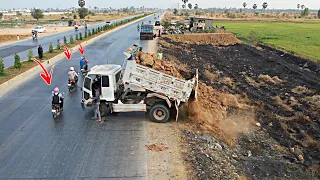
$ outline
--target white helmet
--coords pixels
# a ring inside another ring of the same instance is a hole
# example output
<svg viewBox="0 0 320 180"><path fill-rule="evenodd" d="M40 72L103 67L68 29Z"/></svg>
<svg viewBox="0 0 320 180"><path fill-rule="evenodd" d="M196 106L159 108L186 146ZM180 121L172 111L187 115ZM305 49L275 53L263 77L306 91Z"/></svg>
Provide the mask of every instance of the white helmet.
<svg viewBox="0 0 320 180"><path fill-rule="evenodd" d="M70 71L74 71L74 67L70 67Z"/></svg>

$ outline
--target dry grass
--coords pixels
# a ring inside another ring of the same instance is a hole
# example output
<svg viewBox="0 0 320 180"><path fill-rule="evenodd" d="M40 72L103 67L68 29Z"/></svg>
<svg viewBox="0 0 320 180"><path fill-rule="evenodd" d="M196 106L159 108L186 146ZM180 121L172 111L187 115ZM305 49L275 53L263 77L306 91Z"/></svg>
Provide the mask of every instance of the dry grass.
<svg viewBox="0 0 320 180"><path fill-rule="evenodd" d="M263 82L256 82L253 78L246 76L245 77L246 81L250 84L256 87L264 86L267 85Z"/></svg>
<svg viewBox="0 0 320 180"><path fill-rule="evenodd" d="M290 106L285 103L285 101L283 101L279 96L275 96L277 97L274 97L275 103L281 106L286 110L289 111L293 111L293 110Z"/></svg>
<svg viewBox="0 0 320 180"><path fill-rule="evenodd" d="M204 76L209 79L212 81L210 82L218 81L216 80L220 77L219 76L218 74L214 74L207 70L204 71Z"/></svg>
<svg viewBox="0 0 320 180"><path fill-rule="evenodd" d="M309 89L304 86L298 86L293 89L291 91L297 94L301 94L299 95L304 94L312 93L312 90Z"/></svg>
<svg viewBox="0 0 320 180"><path fill-rule="evenodd" d="M258 76L259 80L269 83L278 84L283 82L283 80L282 80L277 76L272 77L272 78L268 75L264 75L262 74Z"/></svg>
<svg viewBox="0 0 320 180"><path fill-rule="evenodd" d="M226 77L222 79L222 83L223 83L231 87L235 86L234 85L234 84L233 80L229 77Z"/></svg>
<svg viewBox="0 0 320 180"><path fill-rule="evenodd" d="M313 149L320 147L319 141L315 140L312 136L308 135L304 138L304 139L302 143L305 147L307 147Z"/></svg>
<svg viewBox="0 0 320 180"><path fill-rule="evenodd" d="M278 145L273 145L272 148L273 150L283 153L287 153L287 151L285 147Z"/></svg>
<svg viewBox="0 0 320 180"><path fill-rule="evenodd" d="M238 180L246 180L248 179L244 176L240 176L239 175Z"/></svg>

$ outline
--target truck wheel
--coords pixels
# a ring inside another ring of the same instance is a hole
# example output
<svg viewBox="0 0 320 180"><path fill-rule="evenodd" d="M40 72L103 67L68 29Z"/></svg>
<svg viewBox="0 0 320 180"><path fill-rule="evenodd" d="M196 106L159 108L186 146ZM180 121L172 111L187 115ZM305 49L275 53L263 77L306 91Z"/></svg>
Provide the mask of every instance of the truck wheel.
<svg viewBox="0 0 320 180"><path fill-rule="evenodd" d="M99 109L101 117L103 117L109 114L110 114L111 110L110 112L110 107L106 104L105 103L101 103L99 106Z"/></svg>
<svg viewBox="0 0 320 180"><path fill-rule="evenodd" d="M154 104L149 111L149 115L151 119L152 122L161 123L165 123L169 121L170 117L170 111L168 107L162 104Z"/></svg>

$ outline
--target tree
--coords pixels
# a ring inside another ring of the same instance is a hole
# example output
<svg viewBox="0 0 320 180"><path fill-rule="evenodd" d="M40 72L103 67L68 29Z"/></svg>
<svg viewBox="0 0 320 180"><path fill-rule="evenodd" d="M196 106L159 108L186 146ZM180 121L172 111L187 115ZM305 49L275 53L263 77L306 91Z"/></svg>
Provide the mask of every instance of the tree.
<svg viewBox="0 0 320 180"><path fill-rule="evenodd" d="M186 10L187 5L186 5L188 2L188 0L182 0L182 1L184 4L184 6L181 6Z"/></svg>
<svg viewBox="0 0 320 180"><path fill-rule="evenodd" d="M14 63L14 67L17 68L21 68L22 64L21 66L20 57L20 56L15 53L14 56L14 60L15 58Z"/></svg>
<svg viewBox="0 0 320 180"><path fill-rule="evenodd" d="M85 40L88 36L88 34L86 30L85 32L84 38Z"/></svg>
<svg viewBox="0 0 320 180"><path fill-rule="evenodd" d="M83 38L82 33L79 33L79 40L83 40Z"/></svg>
<svg viewBox="0 0 320 180"><path fill-rule="evenodd" d="M85 5L85 0L79 0L78 3L78 4L82 9Z"/></svg>
<svg viewBox="0 0 320 180"><path fill-rule="evenodd" d="M305 9L305 5L301 5L301 9L304 10Z"/></svg>
<svg viewBox="0 0 320 180"><path fill-rule="evenodd" d="M78 11L80 19L84 19L89 13L88 9L86 8L79 8Z"/></svg>
<svg viewBox="0 0 320 180"><path fill-rule="evenodd" d="M43 18L44 17L43 12L39 9L33 9L31 13L31 15L33 18L38 20Z"/></svg>
<svg viewBox="0 0 320 180"><path fill-rule="evenodd" d="M2 19L3 15L3 13L0 13L0 21Z"/></svg>
<svg viewBox="0 0 320 180"><path fill-rule="evenodd" d="M59 38L58 40L57 38L57 45L56 49L59 50L61 49L60 42Z"/></svg>
<svg viewBox="0 0 320 180"><path fill-rule="evenodd" d="M190 2L188 5L189 10L190 9L192 9L192 4Z"/></svg>
<svg viewBox="0 0 320 180"><path fill-rule="evenodd" d="M78 42L79 38L79 37L77 33L75 38Z"/></svg>
<svg viewBox="0 0 320 180"><path fill-rule="evenodd" d="M320 18L320 8L318 11L318 18Z"/></svg>
<svg viewBox="0 0 320 180"><path fill-rule="evenodd" d="M67 39L64 35L64 44L67 45Z"/></svg>
<svg viewBox="0 0 320 180"><path fill-rule="evenodd" d="M198 4L195 4L194 9L197 10L198 8Z"/></svg>
<svg viewBox="0 0 320 180"><path fill-rule="evenodd" d="M183 3L182 8L185 9L185 4L184 5Z"/></svg>
<svg viewBox="0 0 320 180"><path fill-rule="evenodd" d="M92 35L90 29L88 32L88 36L90 37Z"/></svg>
<svg viewBox="0 0 320 180"><path fill-rule="evenodd" d="M299 13L300 5L301 4L297 4L297 7Z"/></svg>
<svg viewBox="0 0 320 180"><path fill-rule="evenodd" d="M50 41L49 49L49 53L53 53L54 51L52 43Z"/></svg>
<svg viewBox="0 0 320 180"><path fill-rule="evenodd" d="M246 9L247 4L245 1L243 4L244 9L245 7Z"/></svg>
<svg viewBox="0 0 320 180"><path fill-rule="evenodd" d="M254 10L258 9L257 8L257 4L254 4L253 7Z"/></svg>
<svg viewBox="0 0 320 180"><path fill-rule="evenodd" d="M74 40L72 34L70 37L70 44L74 44Z"/></svg>
<svg viewBox="0 0 320 180"><path fill-rule="evenodd" d="M4 66L5 68L4 64L4 61L1 57L0 59L0 75L4 75Z"/></svg>
<svg viewBox="0 0 320 180"><path fill-rule="evenodd" d="M175 8L173 12L175 16L176 15L178 14L178 10Z"/></svg>
<svg viewBox="0 0 320 180"><path fill-rule="evenodd" d="M31 60L32 62L33 55L34 57L33 50L31 49L29 50L27 55L29 63Z"/></svg>
<svg viewBox="0 0 320 180"><path fill-rule="evenodd" d="M309 14L309 8L305 8L301 13L301 16L304 17L308 16Z"/></svg>
<svg viewBox="0 0 320 180"><path fill-rule="evenodd" d="M266 9L268 5L267 2L264 2L262 6L265 12L265 8Z"/></svg>
<svg viewBox="0 0 320 180"><path fill-rule="evenodd" d="M75 18L73 19L77 19L77 15L75 13L73 17Z"/></svg>

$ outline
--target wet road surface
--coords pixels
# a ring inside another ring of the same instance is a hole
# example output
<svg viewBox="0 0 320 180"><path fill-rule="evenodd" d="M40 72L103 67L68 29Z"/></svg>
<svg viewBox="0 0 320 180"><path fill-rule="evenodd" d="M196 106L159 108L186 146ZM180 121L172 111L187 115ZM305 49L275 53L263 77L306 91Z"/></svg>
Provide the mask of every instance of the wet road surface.
<svg viewBox="0 0 320 180"><path fill-rule="evenodd" d="M52 84L48 87L39 75L0 99L0 179L126 179L147 179L147 154L145 149L146 141L146 122L145 113L121 113L105 117L105 122L101 124L91 120L93 113L92 109L82 110L80 103L81 97L81 90L77 89L70 94L67 89L67 73L70 66L74 66L76 70L79 69L79 61L81 54L77 51L69 62L66 58L56 64L53 74ZM137 23L134 23L104 37L85 48L86 56L89 62L89 67L98 64L104 64L107 57L109 63L122 65L124 58L123 52L135 42L147 49L148 41L138 41ZM64 112L55 120L51 116L51 92L54 87L59 87L61 92L65 92ZM77 84L82 85L82 77ZM142 20L145 22L152 18L153 17Z"/></svg>
<svg viewBox="0 0 320 180"><path fill-rule="evenodd" d="M79 28L79 31L71 30L46 36L42 37L38 37L37 41L32 40L31 35L31 29L30 32L30 38L25 40L0 46L0 58L3 58L4 60L5 67L13 66L14 60L13 56L15 52L16 53L20 56L21 60L21 61L26 60L27 60L27 55L29 50L32 49L35 56L36 54L37 56L37 49L39 45L40 44L41 44L45 52L49 50L49 46L51 42L52 43L54 48L56 47L58 39L62 41L64 36L66 36L68 43L71 35L75 39L76 34L82 33L83 37L84 36L85 30L84 28ZM100 27L104 25L105 25L105 23L101 23L101 24L94 25L92 26L88 26L88 30L92 30L94 28ZM111 24L122 20L128 19L130 18L128 16L127 18L123 18L118 20L115 20L111 21ZM131 18L136 16L134 16L130 17ZM135 15L138 16L140 15Z"/></svg>

